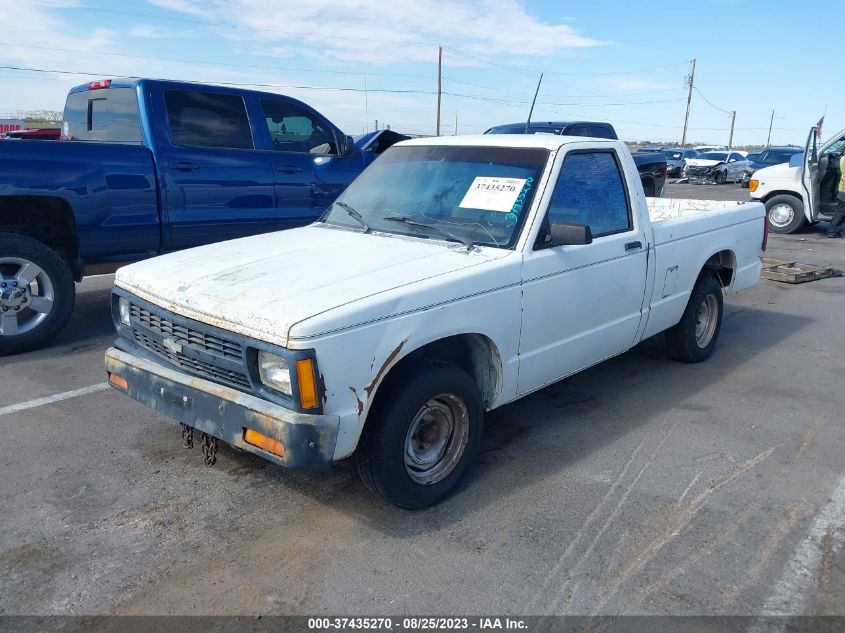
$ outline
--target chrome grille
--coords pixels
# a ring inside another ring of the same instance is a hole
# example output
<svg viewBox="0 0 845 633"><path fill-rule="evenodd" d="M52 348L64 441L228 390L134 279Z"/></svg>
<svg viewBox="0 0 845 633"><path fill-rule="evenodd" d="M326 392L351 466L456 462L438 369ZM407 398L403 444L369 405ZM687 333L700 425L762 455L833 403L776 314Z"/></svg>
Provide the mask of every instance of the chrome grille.
<svg viewBox="0 0 845 633"><path fill-rule="evenodd" d="M177 323L163 314L157 313L130 302L130 319L134 339L137 344L192 374L216 382L244 390L251 390L251 384L244 362L243 347L239 342L226 339L217 335ZM164 346L165 337L181 346L181 350L175 345ZM201 353L186 354L185 349L194 350Z"/></svg>

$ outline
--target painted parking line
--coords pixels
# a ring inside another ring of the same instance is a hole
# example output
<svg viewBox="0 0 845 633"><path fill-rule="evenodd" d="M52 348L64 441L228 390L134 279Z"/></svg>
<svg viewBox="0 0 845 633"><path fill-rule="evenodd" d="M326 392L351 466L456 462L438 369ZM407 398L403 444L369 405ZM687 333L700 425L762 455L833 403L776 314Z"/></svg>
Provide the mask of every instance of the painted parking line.
<svg viewBox="0 0 845 633"><path fill-rule="evenodd" d="M65 400L102 391L110 388L106 382L93 385L49 396L21 403L0 407L0 416L18 412Z"/></svg>
<svg viewBox="0 0 845 633"><path fill-rule="evenodd" d="M806 611L807 603L817 585L820 567L826 549L836 552L843 546L842 537L845 526L845 477L842 477L825 505L815 518L805 537L797 545L779 580L774 586L763 607L761 621L750 629L749 633L780 631L787 630L788 619L783 619L774 622L767 616L803 615Z"/></svg>

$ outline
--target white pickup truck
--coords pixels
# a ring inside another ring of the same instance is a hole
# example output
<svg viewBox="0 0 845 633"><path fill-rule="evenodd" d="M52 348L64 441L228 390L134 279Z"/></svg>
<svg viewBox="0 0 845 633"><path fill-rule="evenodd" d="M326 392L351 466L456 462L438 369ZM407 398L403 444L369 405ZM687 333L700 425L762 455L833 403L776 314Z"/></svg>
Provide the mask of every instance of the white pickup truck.
<svg viewBox="0 0 845 633"><path fill-rule="evenodd" d="M559 136L490 135L409 140L395 145L359 176L318 222L307 227L200 247L127 266L118 272L111 304L118 338L104 359L112 387L180 422L186 446L192 446L195 431L200 433L207 464L214 461L217 439L287 467L320 467L353 455L364 482L391 503L408 509L437 503L454 488L470 466L481 439L484 414L633 347L643 339L665 331L669 353L681 361L698 362L710 356L721 328L723 297L757 283L766 236L763 204L645 199L633 158L620 141Z"/></svg>
<svg viewBox="0 0 845 633"><path fill-rule="evenodd" d="M784 233L794 233L807 223L811 224L831 218L837 205L837 186L839 179L838 163L845 150L845 129L819 146L817 129L815 125L809 131L804 153L793 156L790 162L757 170L749 182L750 197L765 204L771 232Z"/></svg>

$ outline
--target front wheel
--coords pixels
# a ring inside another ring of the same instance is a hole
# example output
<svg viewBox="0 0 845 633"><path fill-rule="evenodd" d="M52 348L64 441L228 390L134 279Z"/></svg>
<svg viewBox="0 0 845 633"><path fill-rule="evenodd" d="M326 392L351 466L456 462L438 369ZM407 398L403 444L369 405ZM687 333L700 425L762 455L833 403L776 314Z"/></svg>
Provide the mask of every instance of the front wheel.
<svg viewBox="0 0 845 633"><path fill-rule="evenodd" d="M472 378L459 367L447 363L425 362L388 379L382 401L377 403L367 423L355 455L359 474L366 485L392 504L405 509L419 509L438 503L450 493L468 469L480 444L483 425L483 408L479 391Z"/></svg>
<svg viewBox="0 0 845 633"><path fill-rule="evenodd" d="M38 241L26 236L8 233L0 233L0 356L32 350L44 344L65 326L70 317L75 300L75 287L72 274L67 264L55 251Z"/></svg>
<svg viewBox="0 0 845 633"><path fill-rule="evenodd" d="M721 171L716 174L715 180L716 184L724 185L727 181L727 172L725 171Z"/></svg>
<svg viewBox="0 0 845 633"><path fill-rule="evenodd" d="M765 205L770 230L775 233L788 234L798 231L804 224L806 220L804 213L804 209L803 202L797 197L790 195L777 195L768 200Z"/></svg>
<svg viewBox="0 0 845 633"><path fill-rule="evenodd" d="M697 281L692 291L687 306L679 323L665 332L668 353L674 358L683 362L694 363L703 361L711 355L716 344L721 326L723 310L723 298L721 285L714 275L704 273Z"/></svg>

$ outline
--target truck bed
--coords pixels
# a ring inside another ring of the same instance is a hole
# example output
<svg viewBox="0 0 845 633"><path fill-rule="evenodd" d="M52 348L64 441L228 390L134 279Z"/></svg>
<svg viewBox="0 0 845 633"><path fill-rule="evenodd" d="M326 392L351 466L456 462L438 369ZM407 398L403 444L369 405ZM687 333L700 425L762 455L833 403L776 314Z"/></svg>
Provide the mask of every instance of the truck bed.
<svg viewBox="0 0 845 633"><path fill-rule="evenodd" d="M745 223L758 221L764 214L763 205L755 202L713 201L685 199L646 198L656 246L712 231L722 230Z"/></svg>

